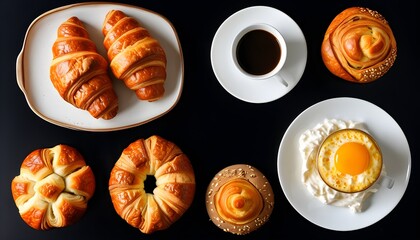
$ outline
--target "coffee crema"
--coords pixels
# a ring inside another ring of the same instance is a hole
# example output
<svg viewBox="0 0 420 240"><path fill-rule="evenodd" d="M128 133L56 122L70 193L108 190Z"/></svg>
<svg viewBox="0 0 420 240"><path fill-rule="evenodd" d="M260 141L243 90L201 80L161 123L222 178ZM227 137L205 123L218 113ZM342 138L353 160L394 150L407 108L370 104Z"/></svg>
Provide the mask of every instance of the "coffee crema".
<svg viewBox="0 0 420 240"><path fill-rule="evenodd" d="M268 73L274 69L280 61L281 51L280 45L275 36L267 31L259 29L251 31L247 33L239 40L236 51L237 59L238 63L243 70L250 74L255 75L263 75Z"/></svg>

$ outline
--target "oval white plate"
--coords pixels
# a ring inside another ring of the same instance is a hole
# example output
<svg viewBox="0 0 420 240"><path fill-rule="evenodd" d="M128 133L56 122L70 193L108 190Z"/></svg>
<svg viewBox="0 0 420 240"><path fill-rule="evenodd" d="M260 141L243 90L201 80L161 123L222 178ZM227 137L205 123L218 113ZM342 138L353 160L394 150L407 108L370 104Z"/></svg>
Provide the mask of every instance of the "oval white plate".
<svg viewBox="0 0 420 240"><path fill-rule="evenodd" d="M366 227L377 222L391 212L401 199L407 187L411 170L411 157L408 142L402 130L395 120L383 110L377 106L364 100L353 98L342 97L325 100L310 107L297 116L285 132L278 151L278 175L284 194L296 211L312 223L327 229L343 231L355 230ZM384 162L389 176L393 177L395 181L392 189L381 188L366 201L367 209L360 213L352 213L348 208L325 205L309 193L301 181L301 169L302 161L298 148L298 139L305 130L314 127L317 123L321 122L326 118L332 118L362 122L373 135L381 147L384 157Z"/></svg>
<svg viewBox="0 0 420 240"><path fill-rule="evenodd" d="M36 18L27 29L22 49L17 58L16 67L17 82L24 94L28 104L34 113L43 119L56 125L72 129L88 131L112 131L124 129L140 125L149 122L162 116L171 110L179 100L183 88L184 72L183 57L180 43L174 27L165 17L146 9L123 4L93 2L95 3L82 3L64 6L47 12ZM95 119L87 111L78 109L63 100L51 83L49 76L49 69L52 58L52 45L56 38L57 29L60 24L72 16L77 16L85 25L90 35L91 39L95 42L99 52L104 56L106 56L103 44L102 26L106 13L112 9L118 9L135 18L160 42L167 55L167 78L165 82L165 94L162 99L155 102L140 101L136 97L134 92L125 87L122 81L116 79L111 75L119 101L119 111L116 117L110 120Z"/></svg>
<svg viewBox="0 0 420 240"><path fill-rule="evenodd" d="M264 103L273 101L283 96L293 89L297 84L302 76L306 65L307 57L307 50L306 41L302 31L294 20L280 10L266 6L254 6L240 10L232 15L221 24L214 37L211 48L211 63L215 74L219 82L226 91L237 98L244 101L252 103ZM279 74L287 78L288 86L284 86L280 78L274 77L263 80L254 80L247 77L235 68L234 61L231 55L231 47L235 37L243 28L256 23L264 23L269 24L276 28L284 37L288 47L286 63Z"/></svg>

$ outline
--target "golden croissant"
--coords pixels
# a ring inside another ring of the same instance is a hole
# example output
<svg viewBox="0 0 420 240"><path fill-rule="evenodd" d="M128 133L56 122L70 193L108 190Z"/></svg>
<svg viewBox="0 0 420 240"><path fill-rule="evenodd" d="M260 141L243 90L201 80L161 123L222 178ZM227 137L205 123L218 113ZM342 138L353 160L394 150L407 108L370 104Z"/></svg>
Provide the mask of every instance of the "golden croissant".
<svg viewBox="0 0 420 240"><path fill-rule="evenodd" d="M74 148L67 145L60 144L52 148L45 148L32 151L24 160L21 165L20 174L13 179L11 185L12 196L18 209L22 219L31 227L38 230L47 230L53 228L65 227L74 223L80 219L86 211L88 202L94 194L95 188L95 178L91 168L86 163L82 155Z"/></svg>
<svg viewBox="0 0 420 240"><path fill-rule="evenodd" d="M333 19L326 31L321 48L321 53L323 61L330 72L341 78L352 82L365 83L371 82L383 76L393 65L396 59L397 53L397 49L396 40L388 23L383 16L376 11L362 7L351 7L344 10Z"/></svg>
<svg viewBox="0 0 420 240"><path fill-rule="evenodd" d="M76 17L71 17L59 26L57 32L57 38L52 47L53 58L50 68L50 79L55 88L63 99L74 106L81 109L86 110L95 118L111 119L116 116L118 109L118 99L113 87L112 82L108 74L108 63L106 59L98 53L95 43L89 37L89 35L82 22Z"/></svg>
<svg viewBox="0 0 420 240"><path fill-rule="evenodd" d="M152 37L147 29L141 26L136 19L128 16L123 12L118 10L112 10L108 12L104 21L102 30L104 37L103 43L107 52L108 59L110 62L110 67L116 78L122 80L128 88L134 91L140 100L155 101L161 98L165 93L164 83L166 79L166 55L164 50L156 39Z"/></svg>
<svg viewBox="0 0 420 240"><path fill-rule="evenodd" d="M186 154L182 152L180 148L173 143L159 136L154 135L146 139L139 139L131 143L128 147L124 149L120 157L111 171L109 182L109 189L112 202L115 209L119 216L132 226L137 228L142 232L147 234L166 229L181 217L185 213L192 203L195 192L195 177L193 168ZM156 187L152 190L145 189L144 181L148 178L154 176Z"/></svg>

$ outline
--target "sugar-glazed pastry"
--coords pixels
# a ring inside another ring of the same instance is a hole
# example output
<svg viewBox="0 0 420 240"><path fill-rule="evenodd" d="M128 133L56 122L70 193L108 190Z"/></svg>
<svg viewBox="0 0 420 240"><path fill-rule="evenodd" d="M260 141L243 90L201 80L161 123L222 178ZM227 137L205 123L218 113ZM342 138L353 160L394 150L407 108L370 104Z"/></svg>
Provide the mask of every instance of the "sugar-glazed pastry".
<svg viewBox="0 0 420 240"><path fill-rule="evenodd" d="M261 227L267 221L268 221L274 206L274 195L270 183L262 173L257 169L249 165L243 164L237 164L225 168L215 175L207 189L206 198L206 205L207 211L213 223L224 231L239 235L245 235Z"/></svg>
<svg viewBox="0 0 420 240"><path fill-rule="evenodd" d="M321 55L325 65L331 73L345 80L360 83L366 83L374 81L383 76L393 65L396 59L397 53L397 47L396 40L388 22L381 14L376 11L363 7L350 7L338 14L332 21L326 31L321 48Z"/></svg>

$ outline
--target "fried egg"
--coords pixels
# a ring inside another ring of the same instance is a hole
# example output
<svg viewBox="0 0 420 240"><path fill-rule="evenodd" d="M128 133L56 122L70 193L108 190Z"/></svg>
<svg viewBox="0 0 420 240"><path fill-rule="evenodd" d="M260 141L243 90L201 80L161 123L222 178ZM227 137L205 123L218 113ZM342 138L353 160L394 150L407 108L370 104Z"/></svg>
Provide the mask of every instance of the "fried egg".
<svg viewBox="0 0 420 240"><path fill-rule="evenodd" d="M319 149L317 157L317 165L318 171L323 181L332 188L338 191L350 193L363 191L373 185L380 176L382 168L382 155L379 147L371 135L364 131L356 129L341 129L330 134L322 143Z"/></svg>

